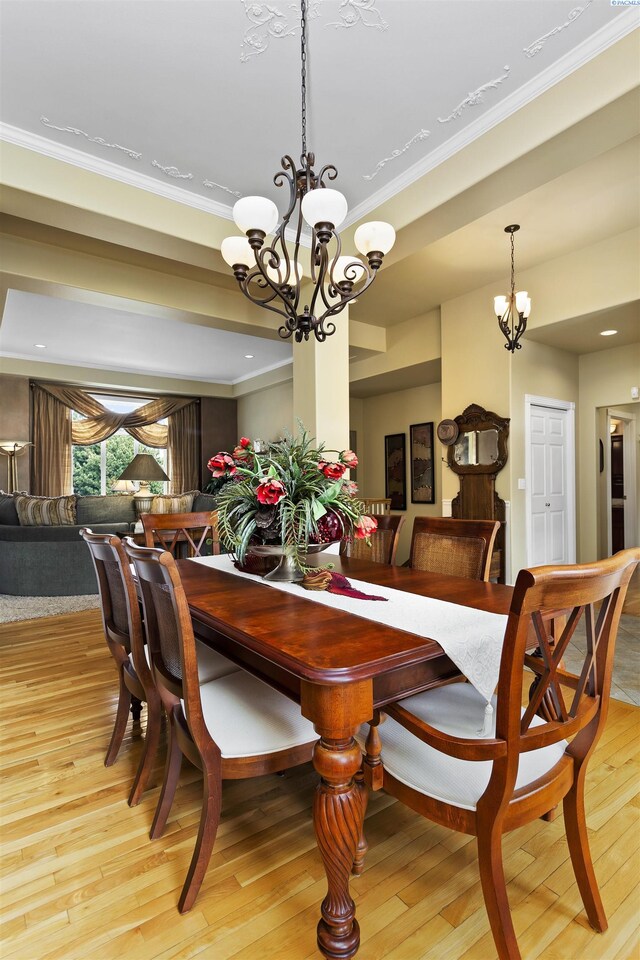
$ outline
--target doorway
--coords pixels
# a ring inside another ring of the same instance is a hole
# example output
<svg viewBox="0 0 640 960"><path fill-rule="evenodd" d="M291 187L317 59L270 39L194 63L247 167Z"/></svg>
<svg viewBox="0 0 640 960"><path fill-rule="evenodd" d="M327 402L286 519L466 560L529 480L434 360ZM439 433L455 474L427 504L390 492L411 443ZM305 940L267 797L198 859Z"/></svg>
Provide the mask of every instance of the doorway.
<svg viewBox="0 0 640 960"><path fill-rule="evenodd" d="M604 487L607 540L607 555L611 555L619 550L638 545L637 516L636 435L636 419L634 414L622 409L608 408L606 412L606 430L607 442L606 446Z"/></svg>
<svg viewBox="0 0 640 960"><path fill-rule="evenodd" d="M525 395L525 479L526 503L527 565L575 563L576 554L575 483L575 403L549 398Z"/></svg>

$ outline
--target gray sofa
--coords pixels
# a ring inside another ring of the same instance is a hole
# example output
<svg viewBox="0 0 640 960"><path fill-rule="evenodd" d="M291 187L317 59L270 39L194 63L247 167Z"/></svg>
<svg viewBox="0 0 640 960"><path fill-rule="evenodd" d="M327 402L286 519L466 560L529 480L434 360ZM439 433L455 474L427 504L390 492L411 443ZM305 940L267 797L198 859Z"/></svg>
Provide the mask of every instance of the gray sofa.
<svg viewBox="0 0 640 960"><path fill-rule="evenodd" d="M127 495L105 496L79 496L77 500L77 524L60 526L20 526L12 496L0 495L0 594L20 596L71 596L97 593L97 583L89 549L78 533L83 527L90 527L94 533L114 533L125 534L132 531L136 521L133 497ZM207 494L198 494L192 507L193 511L214 510L216 498Z"/></svg>

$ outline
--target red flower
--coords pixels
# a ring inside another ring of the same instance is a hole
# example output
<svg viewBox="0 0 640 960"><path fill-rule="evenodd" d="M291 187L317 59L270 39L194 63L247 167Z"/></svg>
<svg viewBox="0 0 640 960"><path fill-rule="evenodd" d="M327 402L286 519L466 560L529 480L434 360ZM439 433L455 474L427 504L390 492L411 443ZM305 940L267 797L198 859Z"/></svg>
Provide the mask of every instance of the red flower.
<svg viewBox="0 0 640 960"><path fill-rule="evenodd" d="M344 450L340 455L340 459L343 464L348 468L356 468L358 465L358 459L356 454L351 450Z"/></svg>
<svg viewBox="0 0 640 960"><path fill-rule="evenodd" d="M245 463L251 459L252 455L252 451L240 445L239 445L234 448L232 455L235 460L242 463Z"/></svg>
<svg viewBox="0 0 640 960"><path fill-rule="evenodd" d="M356 482L352 481L344 481L342 486L342 490L346 495L351 496L355 496L358 492L358 486Z"/></svg>
<svg viewBox="0 0 640 960"><path fill-rule="evenodd" d="M364 515L358 520L354 527L354 535L356 539L368 539L372 533L374 533L377 528L377 521L372 517Z"/></svg>
<svg viewBox="0 0 640 960"><path fill-rule="evenodd" d="M209 460L207 466L214 478L218 478L227 474L232 477L237 471L236 465L232 457L226 451L221 451Z"/></svg>
<svg viewBox="0 0 640 960"><path fill-rule="evenodd" d="M266 479L259 484L256 491L256 495L259 502L263 504L272 505L277 504L280 500L286 496L286 490L284 486L280 481L271 479Z"/></svg>
<svg viewBox="0 0 640 960"><path fill-rule="evenodd" d="M319 467L326 478L333 480L338 480L343 476L346 469L345 464L333 462L326 463L320 460Z"/></svg>
<svg viewBox="0 0 640 960"><path fill-rule="evenodd" d="M241 437L239 442L239 446L245 449L247 449L251 447L251 441L249 438L245 437Z"/></svg>

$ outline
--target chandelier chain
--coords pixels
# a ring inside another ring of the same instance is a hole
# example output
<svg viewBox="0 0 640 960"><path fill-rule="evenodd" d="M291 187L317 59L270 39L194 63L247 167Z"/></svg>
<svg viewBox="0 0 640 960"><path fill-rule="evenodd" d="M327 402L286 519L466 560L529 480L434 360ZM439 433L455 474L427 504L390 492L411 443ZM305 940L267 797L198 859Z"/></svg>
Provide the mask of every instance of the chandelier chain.
<svg viewBox="0 0 640 960"><path fill-rule="evenodd" d="M306 0L301 0L301 104L302 108L301 113L302 139L302 157L306 156L307 151L306 128L306 66L307 62L306 39L307 24L306 15Z"/></svg>
<svg viewBox="0 0 640 960"><path fill-rule="evenodd" d="M512 232L510 237L511 243L511 294L513 298L515 288L515 272L514 233Z"/></svg>

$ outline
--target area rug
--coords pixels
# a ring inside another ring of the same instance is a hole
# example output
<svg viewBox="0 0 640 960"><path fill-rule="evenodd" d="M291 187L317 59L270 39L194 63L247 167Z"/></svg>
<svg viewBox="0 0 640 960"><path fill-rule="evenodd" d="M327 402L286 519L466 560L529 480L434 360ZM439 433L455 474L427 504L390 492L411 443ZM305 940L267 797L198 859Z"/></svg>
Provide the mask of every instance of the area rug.
<svg viewBox="0 0 640 960"><path fill-rule="evenodd" d="M37 597L20 597L8 595L0 595L0 623L6 623L53 616L61 614L72 613L99 607L99 595Z"/></svg>

